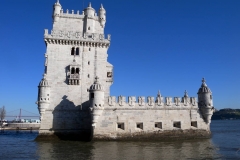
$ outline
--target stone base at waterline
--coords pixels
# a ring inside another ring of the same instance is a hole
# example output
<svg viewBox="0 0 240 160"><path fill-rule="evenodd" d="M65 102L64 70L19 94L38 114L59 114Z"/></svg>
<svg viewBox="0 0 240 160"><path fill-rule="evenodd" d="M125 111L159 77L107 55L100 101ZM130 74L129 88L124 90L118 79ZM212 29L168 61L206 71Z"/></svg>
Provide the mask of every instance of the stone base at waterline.
<svg viewBox="0 0 240 160"><path fill-rule="evenodd" d="M209 138L211 137L211 133L210 131L202 130L194 130L191 129L187 130L168 130L162 131L148 132L126 133L106 134L107 135L99 134L92 134L92 131L88 130L60 130L52 132L45 132L45 133L41 131L35 140L37 141L62 140L84 141L92 141L90 140L97 141L152 141L150 140L159 141L177 140L196 139Z"/></svg>
<svg viewBox="0 0 240 160"><path fill-rule="evenodd" d="M162 131L148 132L128 133L114 134L104 135L100 135L94 134L93 139L95 141L103 140L114 141L145 141L162 141L177 140L196 139L211 138L211 133L210 131L202 130L194 130L191 129L187 130L170 130Z"/></svg>

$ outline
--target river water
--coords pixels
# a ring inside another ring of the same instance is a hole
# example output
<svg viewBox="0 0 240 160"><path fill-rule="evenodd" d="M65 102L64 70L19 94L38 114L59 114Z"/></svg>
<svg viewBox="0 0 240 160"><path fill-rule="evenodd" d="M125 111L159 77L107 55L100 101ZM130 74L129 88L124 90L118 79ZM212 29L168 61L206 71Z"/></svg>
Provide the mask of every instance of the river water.
<svg viewBox="0 0 240 160"><path fill-rule="evenodd" d="M173 160L184 159L240 159L240 120L230 120L228 121L212 121L211 125L212 137L211 139L192 140L185 141L153 142L88 142L66 141L44 142L38 142L34 141L39 132L21 131L18 132L14 131L5 131L4 133L0 133L0 159L51 159L55 160L64 159L93 159L111 160L115 159L122 160L142 160L169 159Z"/></svg>

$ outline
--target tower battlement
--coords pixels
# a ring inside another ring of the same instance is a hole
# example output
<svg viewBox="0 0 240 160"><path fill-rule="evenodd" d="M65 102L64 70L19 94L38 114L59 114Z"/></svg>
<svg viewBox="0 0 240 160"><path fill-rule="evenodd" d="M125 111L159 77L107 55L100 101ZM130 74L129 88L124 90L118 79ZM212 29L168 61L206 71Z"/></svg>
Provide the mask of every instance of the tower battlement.
<svg viewBox="0 0 240 160"><path fill-rule="evenodd" d="M109 107L126 108L146 108L144 109L152 108L161 109L159 108L170 109L172 108L177 109L191 109L198 108L196 97L182 97L182 101L180 97L160 97L146 96L148 97L141 96L137 97L133 96L128 96L128 98L127 98L124 96L118 96L118 98L117 98L114 96L110 96L107 99L106 103L105 101L105 107Z"/></svg>

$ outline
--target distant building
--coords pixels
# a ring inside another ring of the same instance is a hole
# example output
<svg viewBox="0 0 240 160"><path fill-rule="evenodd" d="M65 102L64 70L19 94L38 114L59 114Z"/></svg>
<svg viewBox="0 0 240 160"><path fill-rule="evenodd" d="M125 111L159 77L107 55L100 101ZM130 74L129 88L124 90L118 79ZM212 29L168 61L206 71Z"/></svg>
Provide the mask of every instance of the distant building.
<svg viewBox="0 0 240 160"><path fill-rule="evenodd" d="M41 116L41 126L39 131L39 135L52 135L57 134L82 136L93 134L93 139L118 139L151 138L159 138L168 136L208 137L210 134L210 127L211 117L213 113L213 106L212 93L206 84L204 78L198 93L198 100L194 97L189 97L186 90L183 97L162 97L159 91L156 97L112 96L110 96L110 87L113 82L113 66L107 60L108 55L107 51L110 46L111 36L105 35L104 31L106 20L106 9L101 5L97 14L91 4L82 12L70 10L63 11L62 7L58 1L54 4L53 19L53 28L50 33L45 29L44 40L47 48L45 55L45 69L44 76L39 85L37 105Z"/></svg>

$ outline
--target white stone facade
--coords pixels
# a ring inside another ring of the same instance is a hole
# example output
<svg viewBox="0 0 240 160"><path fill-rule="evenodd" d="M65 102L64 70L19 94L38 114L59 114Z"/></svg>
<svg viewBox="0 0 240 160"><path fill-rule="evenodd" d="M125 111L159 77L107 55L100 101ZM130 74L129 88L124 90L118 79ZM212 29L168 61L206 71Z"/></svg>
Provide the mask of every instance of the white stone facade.
<svg viewBox="0 0 240 160"><path fill-rule="evenodd" d="M113 82L113 67L107 60L108 55L107 52L110 45L111 36L103 34L106 21L106 12L101 4L98 14L90 5L82 12L68 11L64 12L58 0L54 5L53 18L53 28L50 34L47 29L45 30L44 39L47 47L45 57L45 71L43 80L39 84L38 108L41 115L41 120L40 135L49 134L53 134L57 132L79 132L93 130L93 137L104 137L115 138L136 133L153 133L161 131L178 130L202 130L209 131L210 121L213 109L212 98L211 90L206 86L205 79L199 91L199 98L200 102L198 103L196 98L188 96L186 92L183 98L175 97L162 97L159 92L157 97L128 97L120 96L118 97L110 96L110 87ZM98 79L94 80L97 75Z"/></svg>

